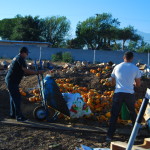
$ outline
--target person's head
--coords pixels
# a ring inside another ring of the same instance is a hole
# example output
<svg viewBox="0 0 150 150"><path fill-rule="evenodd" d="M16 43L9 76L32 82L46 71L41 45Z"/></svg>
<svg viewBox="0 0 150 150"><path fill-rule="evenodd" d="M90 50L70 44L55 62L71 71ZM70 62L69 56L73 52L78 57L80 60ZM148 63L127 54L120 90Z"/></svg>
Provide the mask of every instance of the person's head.
<svg viewBox="0 0 150 150"><path fill-rule="evenodd" d="M19 51L20 55L25 58L28 56L29 51L27 47L21 47Z"/></svg>
<svg viewBox="0 0 150 150"><path fill-rule="evenodd" d="M128 51L127 53L126 51L123 57L125 62L132 62L134 55L133 57L133 53Z"/></svg>

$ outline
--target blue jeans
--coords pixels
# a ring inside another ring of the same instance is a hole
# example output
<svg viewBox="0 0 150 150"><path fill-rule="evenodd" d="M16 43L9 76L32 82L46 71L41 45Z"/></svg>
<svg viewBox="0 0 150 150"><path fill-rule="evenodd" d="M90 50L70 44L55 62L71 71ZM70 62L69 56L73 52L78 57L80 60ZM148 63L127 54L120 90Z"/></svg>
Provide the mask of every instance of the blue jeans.
<svg viewBox="0 0 150 150"><path fill-rule="evenodd" d="M21 110L20 106L21 108L20 104L21 106L21 95L19 91L19 85L15 83L7 82L6 82L9 93L10 99L10 116L15 117L16 117L16 119L22 116Z"/></svg>
<svg viewBox="0 0 150 150"><path fill-rule="evenodd" d="M111 112L111 116L109 124L109 128L107 133L107 137L108 136L112 138L114 134L115 133L117 120L122 107L123 102L125 103L129 111L131 117L132 123L133 124L134 124L137 116L135 110L135 99L134 94L119 92L121 93L115 93L113 97L113 100Z"/></svg>

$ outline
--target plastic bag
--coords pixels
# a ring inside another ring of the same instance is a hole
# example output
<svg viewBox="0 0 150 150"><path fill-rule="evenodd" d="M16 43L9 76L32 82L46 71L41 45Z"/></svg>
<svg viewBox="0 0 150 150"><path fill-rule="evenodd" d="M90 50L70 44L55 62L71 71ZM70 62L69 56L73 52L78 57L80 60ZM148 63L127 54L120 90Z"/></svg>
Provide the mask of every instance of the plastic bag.
<svg viewBox="0 0 150 150"><path fill-rule="evenodd" d="M81 149L77 147L76 146L76 150L111 150L108 148L92 148L85 145L82 145L81 143Z"/></svg>
<svg viewBox="0 0 150 150"><path fill-rule="evenodd" d="M78 93L62 93L62 94L64 98L67 103L68 108L70 112L70 117L73 118L79 118L85 116L83 115L87 115L91 114L91 111L89 107L83 100L82 96Z"/></svg>

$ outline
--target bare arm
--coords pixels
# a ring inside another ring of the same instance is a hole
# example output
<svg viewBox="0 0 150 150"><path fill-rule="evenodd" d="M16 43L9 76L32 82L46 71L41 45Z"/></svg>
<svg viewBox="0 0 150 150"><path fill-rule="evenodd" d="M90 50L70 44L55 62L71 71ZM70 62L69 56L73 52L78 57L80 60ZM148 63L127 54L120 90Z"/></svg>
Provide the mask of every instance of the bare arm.
<svg viewBox="0 0 150 150"><path fill-rule="evenodd" d="M134 87L140 87L141 83L141 79L140 78L136 78L135 81L134 85L136 86Z"/></svg>
<svg viewBox="0 0 150 150"><path fill-rule="evenodd" d="M112 86L115 86L116 85L116 81L115 78L111 77L112 80L111 81Z"/></svg>
<svg viewBox="0 0 150 150"><path fill-rule="evenodd" d="M37 71L29 69L22 67L22 70L26 73L24 74L31 75L37 75L43 73L45 72L40 70L41 71Z"/></svg>
<svg viewBox="0 0 150 150"><path fill-rule="evenodd" d="M108 77L108 81L112 84L110 85L115 86L116 82L115 78L111 77L109 79Z"/></svg>

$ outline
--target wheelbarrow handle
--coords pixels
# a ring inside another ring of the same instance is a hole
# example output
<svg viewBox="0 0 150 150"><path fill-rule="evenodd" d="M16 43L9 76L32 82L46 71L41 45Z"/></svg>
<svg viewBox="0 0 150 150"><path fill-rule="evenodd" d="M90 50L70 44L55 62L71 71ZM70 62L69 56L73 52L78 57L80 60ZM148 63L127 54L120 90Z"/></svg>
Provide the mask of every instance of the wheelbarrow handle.
<svg viewBox="0 0 150 150"><path fill-rule="evenodd" d="M39 74L37 74L38 82L40 90L41 90L41 84L40 81L41 83L40 78ZM38 67L36 61L37 60L34 60L35 68L36 71L38 71Z"/></svg>

